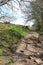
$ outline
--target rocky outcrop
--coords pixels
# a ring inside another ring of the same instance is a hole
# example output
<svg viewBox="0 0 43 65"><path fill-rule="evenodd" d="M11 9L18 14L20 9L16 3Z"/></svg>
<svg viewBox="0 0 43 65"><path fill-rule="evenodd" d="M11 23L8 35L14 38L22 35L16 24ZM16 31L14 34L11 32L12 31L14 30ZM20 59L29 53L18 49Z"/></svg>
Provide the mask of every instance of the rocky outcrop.
<svg viewBox="0 0 43 65"><path fill-rule="evenodd" d="M25 59L25 60L28 59L28 61L26 62L24 63L26 64L22 64L21 62L21 65L39 65L43 65L43 35L38 34L40 33L34 32L29 33L28 35L21 39L17 48L16 52L19 53L24 54L21 56L26 55L27 55ZM41 58L41 56L42 56L42 57ZM27 64L26 63L27 63L29 63ZM19 64L18 63L18 65L19 65Z"/></svg>

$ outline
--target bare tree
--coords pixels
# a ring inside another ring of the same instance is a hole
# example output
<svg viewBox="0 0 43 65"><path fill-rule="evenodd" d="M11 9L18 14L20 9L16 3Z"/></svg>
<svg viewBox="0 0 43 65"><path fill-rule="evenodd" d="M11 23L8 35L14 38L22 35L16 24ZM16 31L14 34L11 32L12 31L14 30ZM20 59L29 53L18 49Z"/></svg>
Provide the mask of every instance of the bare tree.
<svg viewBox="0 0 43 65"><path fill-rule="evenodd" d="M7 10L7 7L11 9L13 12L16 8L16 10L21 10L21 11L23 15L24 16L22 16L27 23L29 21L32 20L32 8L30 4L31 4L33 0L29 1L31 0L0 0L0 7L5 7ZM5 18L6 20L6 18L11 20L11 18L13 19L17 19L14 17L13 18L9 16L8 17L7 13L5 14L1 14L5 12L1 9L3 8L0 8L0 19L4 18L3 19ZM19 7L18 9L15 5L16 3Z"/></svg>
<svg viewBox="0 0 43 65"><path fill-rule="evenodd" d="M0 6L1 6L5 4L9 1L11 0L0 0Z"/></svg>
<svg viewBox="0 0 43 65"><path fill-rule="evenodd" d="M2 10L4 9L4 8L8 10L8 8L13 11L16 9L17 10L19 9L14 5L17 4L18 6L19 2L18 0L0 0L0 20L15 20L17 18L15 16L7 15L9 14Z"/></svg>
<svg viewBox="0 0 43 65"><path fill-rule="evenodd" d="M27 21L29 21L33 20L32 15L33 17L32 12L32 2L36 1L34 0L21 0L20 4L21 4L20 8L24 16L23 15L25 22L26 20L25 24L29 22Z"/></svg>

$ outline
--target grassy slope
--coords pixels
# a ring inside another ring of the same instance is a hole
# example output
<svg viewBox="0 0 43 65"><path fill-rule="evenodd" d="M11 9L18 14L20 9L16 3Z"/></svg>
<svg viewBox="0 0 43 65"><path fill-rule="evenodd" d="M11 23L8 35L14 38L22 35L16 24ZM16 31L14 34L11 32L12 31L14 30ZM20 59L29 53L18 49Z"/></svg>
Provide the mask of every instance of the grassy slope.
<svg viewBox="0 0 43 65"><path fill-rule="evenodd" d="M18 41L18 39L19 41L21 37L26 35L28 32L28 30L22 26L11 24L6 24L2 23L4 24L0 23L0 55L7 53L8 54L12 52L16 49Z"/></svg>

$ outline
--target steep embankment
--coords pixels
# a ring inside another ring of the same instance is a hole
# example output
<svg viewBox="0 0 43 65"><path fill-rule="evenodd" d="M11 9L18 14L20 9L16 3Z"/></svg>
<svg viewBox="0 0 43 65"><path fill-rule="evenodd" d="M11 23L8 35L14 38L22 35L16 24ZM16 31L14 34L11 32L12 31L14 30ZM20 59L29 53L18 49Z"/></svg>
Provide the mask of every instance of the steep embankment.
<svg viewBox="0 0 43 65"><path fill-rule="evenodd" d="M28 33L29 31L23 27L22 26L18 26L9 24L1 24L0 27L0 65L43 65L43 34L40 34L36 32L32 32ZM5 55L7 56L2 56ZM15 52L15 50L16 50L16 51Z"/></svg>
<svg viewBox="0 0 43 65"><path fill-rule="evenodd" d="M5 24L7 23L0 23L0 55L1 55L5 54L3 55L9 54L14 52L14 50L16 50L17 45L19 40L20 40L22 36L26 35L28 32L29 31L22 26L9 24L10 23Z"/></svg>

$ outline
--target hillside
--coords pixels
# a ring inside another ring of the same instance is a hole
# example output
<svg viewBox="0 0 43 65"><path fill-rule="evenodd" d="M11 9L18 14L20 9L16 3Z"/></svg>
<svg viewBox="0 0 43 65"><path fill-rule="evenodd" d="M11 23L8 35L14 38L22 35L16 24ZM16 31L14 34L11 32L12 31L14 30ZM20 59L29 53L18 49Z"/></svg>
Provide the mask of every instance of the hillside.
<svg viewBox="0 0 43 65"><path fill-rule="evenodd" d="M0 23L0 65L43 65L43 33L38 34L40 33L34 31L33 33L33 31L29 31L29 29L27 29L27 27L16 25L8 24L2 23L4 24Z"/></svg>
<svg viewBox="0 0 43 65"><path fill-rule="evenodd" d="M2 55L6 53L6 54L10 54L12 52L13 53L16 48L17 45L19 40L21 40L19 39L28 33L28 29L26 29L22 26L11 24L0 23L0 55Z"/></svg>

